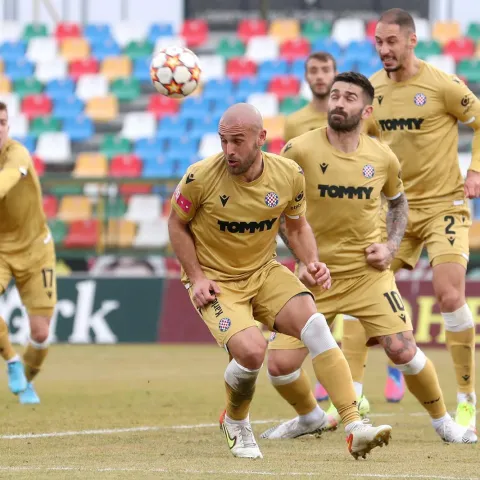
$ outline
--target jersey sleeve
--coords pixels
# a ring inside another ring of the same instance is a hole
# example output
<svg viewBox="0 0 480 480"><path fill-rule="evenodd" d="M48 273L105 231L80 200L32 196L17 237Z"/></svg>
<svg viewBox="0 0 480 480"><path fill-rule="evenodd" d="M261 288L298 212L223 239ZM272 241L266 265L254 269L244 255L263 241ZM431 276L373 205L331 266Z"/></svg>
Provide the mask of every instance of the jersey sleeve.
<svg viewBox="0 0 480 480"><path fill-rule="evenodd" d="M363 133L364 133L369 136L377 138L379 140L381 140L381 130L378 123L375 119L373 115L370 115L363 123Z"/></svg>
<svg viewBox="0 0 480 480"><path fill-rule="evenodd" d="M297 165L294 173L292 187L292 199L287 205L284 212L288 217L294 218L299 217L304 215L306 210L305 185L305 180L303 170Z"/></svg>
<svg viewBox="0 0 480 480"><path fill-rule="evenodd" d="M0 198L3 198L17 183L20 179L28 174L28 170L31 163L31 158L29 152L25 147L19 145L10 149L7 153L7 157L2 170L0 173Z"/></svg>
<svg viewBox="0 0 480 480"><path fill-rule="evenodd" d="M201 205L203 190L201 180L191 166L185 174L177 186L173 194L171 201L172 207L181 219L188 222L194 218L196 212Z"/></svg>
<svg viewBox="0 0 480 480"><path fill-rule="evenodd" d="M285 142L289 142L293 137L292 127L292 123L289 117L287 117L285 121L284 127L284 131L283 138Z"/></svg>
<svg viewBox="0 0 480 480"><path fill-rule="evenodd" d="M402 194L404 190L403 182L401 176L401 169L399 161L395 154L391 150L389 153L389 164L388 168L386 181L383 187L382 192L388 200L394 200Z"/></svg>

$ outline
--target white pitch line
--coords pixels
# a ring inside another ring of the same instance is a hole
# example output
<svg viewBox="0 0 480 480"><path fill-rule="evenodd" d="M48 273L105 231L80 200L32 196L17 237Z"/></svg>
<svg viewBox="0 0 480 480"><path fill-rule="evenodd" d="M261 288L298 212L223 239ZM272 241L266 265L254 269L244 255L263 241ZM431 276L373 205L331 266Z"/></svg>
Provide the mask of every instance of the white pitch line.
<svg viewBox="0 0 480 480"><path fill-rule="evenodd" d="M200 470L194 469L140 468L100 467L96 468L80 467L56 466L52 467L28 466L0 466L0 471L16 472L35 471L51 472L56 471L65 471L105 473L112 472L163 473L172 475L185 474L208 475L237 475L260 476L269 476L282 477L299 476L318 477L319 472L281 472L246 470ZM368 478L403 479L457 480L480 480L480 477L437 476L417 474L404 474L342 473L342 477ZM327 475L335 475L339 472L332 472L322 471Z"/></svg>

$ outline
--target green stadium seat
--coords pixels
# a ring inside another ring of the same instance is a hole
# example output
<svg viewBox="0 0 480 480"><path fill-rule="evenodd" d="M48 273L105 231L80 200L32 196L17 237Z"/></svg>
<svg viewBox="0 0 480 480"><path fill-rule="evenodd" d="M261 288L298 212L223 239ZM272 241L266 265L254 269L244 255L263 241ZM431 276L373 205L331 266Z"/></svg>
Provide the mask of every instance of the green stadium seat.
<svg viewBox="0 0 480 480"><path fill-rule="evenodd" d="M302 32L302 36L306 38L311 42L319 38L328 37L331 32L331 23L321 20L312 20L306 22L303 26Z"/></svg>
<svg viewBox="0 0 480 480"><path fill-rule="evenodd" d="M216 49L216 54L227 59L235 57L242 57L245 52L245 46L241 40L236 38L233 39L229 38L222 38L219 43Z"/></svg>
<svg viewBox="0 0 480 480"><path fill-rule="evenodd" d="M23 40L28 41L33 38L36 37L43 37L48 36L48 32L47 27L45 24L27 24L24 29L23 34L22 36Z"/></svg>
<svg viewBox="0 0 480 480"><path fill-rule="evenodd" d="M457 69L457 75L458 75L466 79L467 82L480 83L480 59L475 59L471 60L463 60L458 64Z"/></svg>
<svg viewBox="0 0 480 480"><path fill-rule="evenodd" d="M66 236L67 231L67 227L65 223L63 221L56 219L48 221L49 227L53 237L55 244L62 244Z"/></svg>
<svg viewBox="0 0 480 480"><path fill-rule="evenodd" d="M467 30L466 36L476 41L480 40L480 23L470 23Z"/></svg>
<svg viewBox="0 0 480 480"><path fill-rule="evenodd" d="M116 96L120 102L131 101L136 100L140 95L140 83L138 79L132 78L120 78L113 81L110 89L112 94Z"/></svg>
<svg viewBox="0 0 480 480"><path fill-rule="evenodd" d="M308 100L304 98L300 97L286 97L283 101L280 106L280 110L279 114L288 115L302 108L308 104Z"/></svg>
<svg viewBox="0 0 480 480"><path fill-rule="evenodd" d="M442 54L442 48L439 42L433 40L430 41L419 41L415 51L416 56L424 60L429 56Z"/></svg>
<svg viewBox="0 0 480 480"><path fill-rule="evenodd" d="M68 184L69 183L64 184L60 182L53 186L49 187L49 192L59 197L70 195L74 196L79 195L84 195L84 190L82 185Z"/></svg>
<svg viewBox="0 0 480 480"><path fill-rule="evenodd" d="M153 46L150 42L146 41L142 42L138 41L131 41L125 48L123 52L124 54L133 59L139 58L150 57L153 52Z"/></svg>
<svg viewBox="0 0 480 480"><path fill-rule="evenodd" d="M104 154L110 159L114 156L122 154L126 154L131 152L131 147L130 143L127 139L118 137L112 134L108 135L105 135L104 139L100 148L100 153Z"/></svg>
<svg viewBox="0 0 480 480"><path fill-rule="evenodd" d="M26 78L19 80L15 81L13 87L13 91L21 98L22 98L28 95L37 94L41 93L43 89L42 83L34 78Z"/></svg>
<svg viewBox="0 0 480 480"><path fill-rule="evenodd" d="M117 198L106 199L104 206L104 212L103 216L106 218L119 218L124 216L127 208L124 199L121 197L115 197ZM99 214L101 213L97 209L97 213Z"/></svg>
<svg viewBox="0 0 480 480"><path fill-rule="evenodd" d="M61 131L61 123L59 119L54 117L38 117L33 119L30 125L30 130L29 132L31 135L38 136L43 133L50 132L57 132Z"/></svg>

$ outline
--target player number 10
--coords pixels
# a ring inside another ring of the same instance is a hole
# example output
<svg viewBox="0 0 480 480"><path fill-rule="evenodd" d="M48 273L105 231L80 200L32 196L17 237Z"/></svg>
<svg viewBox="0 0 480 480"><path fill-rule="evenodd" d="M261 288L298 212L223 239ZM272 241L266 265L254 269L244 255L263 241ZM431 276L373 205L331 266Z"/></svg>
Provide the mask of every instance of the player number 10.
<svg viewBox="0 0 480 480"><path fill-rule="evenodd" d="M404 311L405 309L404 305L400 296L397 291L392 291L383 294L389 303L394 313L398 311Z"/></svg>

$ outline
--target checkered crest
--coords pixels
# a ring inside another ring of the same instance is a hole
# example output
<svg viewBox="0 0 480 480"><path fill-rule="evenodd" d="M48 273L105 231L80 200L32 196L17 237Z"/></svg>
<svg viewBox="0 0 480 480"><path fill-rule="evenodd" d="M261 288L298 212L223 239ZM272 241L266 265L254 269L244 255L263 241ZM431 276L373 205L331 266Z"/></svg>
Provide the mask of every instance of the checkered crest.
<svg viewBox="0 0 480 480"><path fill-rule="evenodd" d="M373 177L375 173L374 167L373 166L368 164L363 167L363 176L369 179Z"/></svg>
<svg viewBox="0 0 480 480"><path fill-rule="evenodd" d="M277 194L273 192L269 192L265 197L265 203L267 206L272 208L278 205L279 201L279 198Z"/></svg>
<svg viewBox="0 0 480 480"><path fill-rule="evenodd" d="M425 105L427 100L426 96L422 93L419 93L415 95L414 100L415 105L420 106L421 106Z"/></svg>
<svg viewBox="0 0 480 480"><path fill-rule="evenodd" d="M231 326L231 322L229 318L225 317L226 318L222 318L219 322L219 330L222 332L226 332L229 328Z"/></svg>

